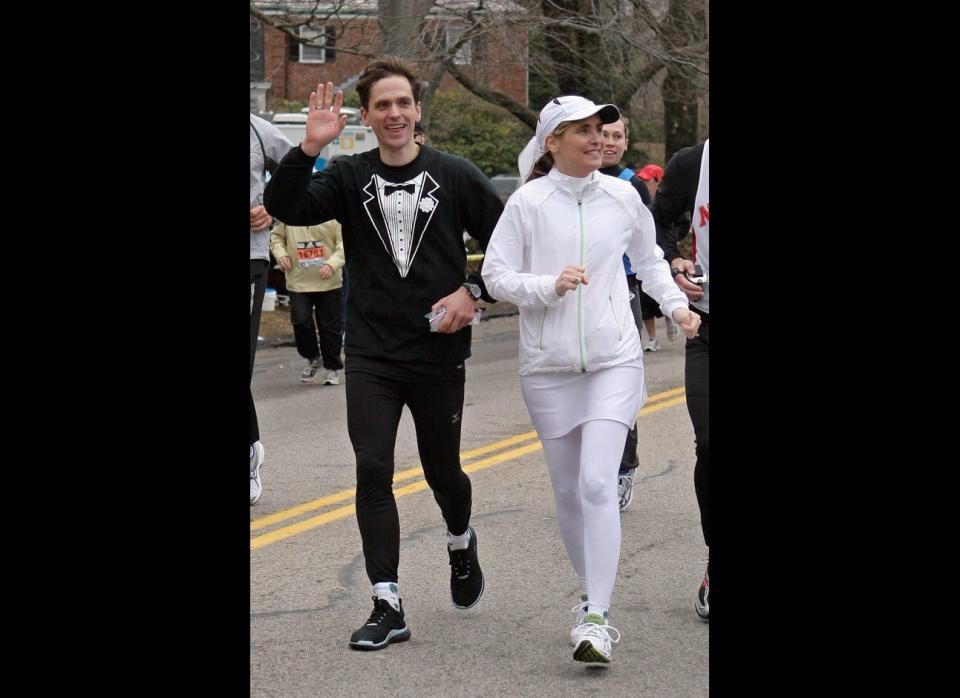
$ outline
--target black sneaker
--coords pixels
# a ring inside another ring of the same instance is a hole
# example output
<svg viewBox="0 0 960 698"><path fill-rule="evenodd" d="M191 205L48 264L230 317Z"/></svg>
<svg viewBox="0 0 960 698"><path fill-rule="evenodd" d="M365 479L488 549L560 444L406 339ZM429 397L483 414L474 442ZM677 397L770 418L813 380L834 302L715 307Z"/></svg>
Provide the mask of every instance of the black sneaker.
<svg viewBox="0 0 960 698"><path fill-rule="evenodd" d="M401 600L399 612L393 608L388 601L374 596L374 609L365 625L354 632L351 636L349 644L352 649L365 650L374 650L381 649L393 642L407 641L410 637L410 632L404 620L404 616Z"/></svg>
<svg viewBox="0 0 960 698"><path fill-rule="evenodd" d="M709 563L698 592L695 605L696 611L699 617L704 620L709 621Z"/></svg>
<svg viewBox="0 0 960 698"><path fill-rule="evenodd" d="M468 548L460 550L451 550L448 544L449 563L451 567L451 593L454 606L460 609L469 609L479 601L484 589L484 580L477 556L477 536L475 530L469 526L471 536Z"/></svg>

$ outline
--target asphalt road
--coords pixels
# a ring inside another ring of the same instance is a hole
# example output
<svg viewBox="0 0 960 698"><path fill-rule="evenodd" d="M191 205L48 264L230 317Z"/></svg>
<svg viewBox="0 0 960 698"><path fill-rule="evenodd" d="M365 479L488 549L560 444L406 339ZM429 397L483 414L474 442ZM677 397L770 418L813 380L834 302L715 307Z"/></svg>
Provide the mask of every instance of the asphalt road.
<svg viewBox="0 0 960 698"><path fill-rule="evenodd" d="M450 600L445 525L420 473L412 419L405 409L397 439L395 487L401 522L400 590L412 639L374 653L349 650L348 635L365 621L372 607L353 508L354 460L346 430L343 374L340 386L302 385L297 378L304 363L293 347L260 348L252 381L267 458L262 472L265 495L251 510L251 696L389 695L394 696L570 696L588 693L609 696L700 696L708 693L708 625L695 616L694 599L704 568L705 556L693 484L694 436L683 400L683 337L668 343L658 319L662 351L644 354L648 401L640 416L640 460L633 503L622 515L623 544L610 621L622 634L609 667L589 667L573 660L568 638L579 590L560 538L546 466L521 397L517 376L517 317L499 317L474 328L473 356L468 362L461 459L473 482L473 518L486 585L482 599L472 610L455 610Z"/></svg>

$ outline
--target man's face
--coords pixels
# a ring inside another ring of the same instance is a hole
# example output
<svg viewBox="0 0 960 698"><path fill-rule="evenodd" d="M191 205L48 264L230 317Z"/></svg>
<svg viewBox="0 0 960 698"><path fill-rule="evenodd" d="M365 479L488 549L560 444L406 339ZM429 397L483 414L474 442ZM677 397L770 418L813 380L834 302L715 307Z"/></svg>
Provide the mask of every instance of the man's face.
<svg viewBox="0 0 960 698"><path fill-rule="evenodd" d="M380 146L389 150L399 150L412 143L414 125L420 120L421 114L420 104L414 102L412 87L406 78L398 75L390 75L379 80L371 86L368 103L369 109L361 108L360 114L365 123L372 127Z"/></svg>
<svg viewBox="0 0 960 698"><path fill-rule="evenodd" d="M603 141L602 164L603 168L610 167L619 163L628 144L628 140L626 136L626 131L622 119L612 123L603 125Z"/></svg>

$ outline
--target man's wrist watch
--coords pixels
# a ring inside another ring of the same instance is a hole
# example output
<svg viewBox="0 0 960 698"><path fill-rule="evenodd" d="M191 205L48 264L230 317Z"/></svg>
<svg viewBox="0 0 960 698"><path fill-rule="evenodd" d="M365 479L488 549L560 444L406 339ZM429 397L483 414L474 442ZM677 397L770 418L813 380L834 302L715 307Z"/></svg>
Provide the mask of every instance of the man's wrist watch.
<svg viewBox="0 0 960 698"><path fill-rule="evenodd" d="M481 295L481 290L479 285L472 283L468 282L464 282L461 286L467 290L475 301L480 299Z"/></svg>
<svg viewBox="0 0 960 698"><path fill-rule="evenodd" d="M681 274L684 274L684 270L677 267L673 267L671 270L671 273L674 277Z"/></svg>

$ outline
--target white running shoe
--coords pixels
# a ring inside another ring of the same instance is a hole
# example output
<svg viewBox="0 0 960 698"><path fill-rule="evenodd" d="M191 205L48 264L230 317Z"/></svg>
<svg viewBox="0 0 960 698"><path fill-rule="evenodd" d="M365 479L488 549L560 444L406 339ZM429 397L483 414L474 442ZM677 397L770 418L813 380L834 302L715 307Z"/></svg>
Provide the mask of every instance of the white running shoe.
<svg viewBox="0 0 960 698"><path fill-rule="evenodd" d="M251 446L250 457L250 502L251 506L259 500L262 494L262 485L260 475L260 470L263 464L265 456L265 449L259 440Z"/></svg>
<svg viewBox="0 0 960 698"><path fill-rule="evenodd" d="M620 639L620 634L618 630L608 625L604 617L595 613L589 613L584 616L584 621L574 629L578 639L577 647L574 653L574 659L581 662L606 664L610 662L612 651L612 644L618 643Z"/></svg>
<svg viewBox="0 0 960 698"><path fill-rule="evenodd" d="M325 370L324 385L339 385L338 371L334 370Z"/></svg>
<svg viewBox="0 0 960 698"><path fill-rule="evenodd" d="M308 361L300 376L300 382L305 383L312 383L316 382L317 374L321 367L321 357L318 356L312 360Z"/></svg>
<svg viewBox="0 0 960 698"><path fill-rule="evenodd" d="M619 512L623 512L629 506L632 500L633 484L633 469L627 474L618 475Z"/></svg>
<svg viewBox="0 0 960 698"><path fill-rule="evenodd" d="M657 337L650 337L644 347L644 351L649 351L654 352L659 350L660 346Z"/></svg>
<svg viewBox="0 0 960 698"><path fill-rule="evenodd" d="M698 615L701 619L709 622L709 561L708 559L706 572L699 588L695 604L695 608Z"/></svg>
<svg viewBox="0 0 960 698"><path fill-rule="evenodd" d="M576 614L576 621L570 632L570 642L571 646L576 647L579 643L580 637L577 631L580 626L583 622L587 607L587 598L586 594L581 594L581 599L580 603L571 609L572 613Z"/></svg>

